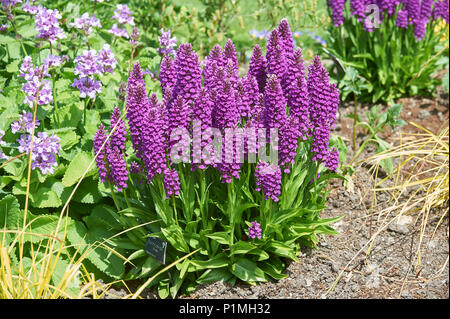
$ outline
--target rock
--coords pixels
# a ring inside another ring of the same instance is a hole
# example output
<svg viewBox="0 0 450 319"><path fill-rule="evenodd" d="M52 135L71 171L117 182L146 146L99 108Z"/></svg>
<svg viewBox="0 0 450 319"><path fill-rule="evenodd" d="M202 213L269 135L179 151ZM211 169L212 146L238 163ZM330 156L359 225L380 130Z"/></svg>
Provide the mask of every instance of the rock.
<svg viewBox="0 0 450 319"><path fill-rule="evenodd" d="M355 285L354 283L351 287L352 292L355 292L359 290L360 289L360 285L355 283Z"/></svg>
<svg viewBox="0 0 450 319"><path fill-rule="evenodd" d="M388 226L388 230L392 231L393 232L405 235L409 233L409 229L404 225L403 225L396 223L392 223Z"/></svg>
<svg viewBox="0 0 450 319"><path fill-rule="evenodd" d="M306 287L310 287L312 284L312 280L310 278L306 278L305 281L305 285Z"/></svg>
<svg viewBox="0 0 450 319"><path fill-rule="evenodd" d="M336 273L339 272L340 268L340 266L337 262L333 262L331 265L331 267L332 271Z"/></svg>
<svg viewBox="0 0 450 319"><path fill-rule="evenodd" d="M428 117L429 115L430 117L430 112L426 110L421 110L420 112L419 110L418 117L420 119L424 119Z"/></svg>

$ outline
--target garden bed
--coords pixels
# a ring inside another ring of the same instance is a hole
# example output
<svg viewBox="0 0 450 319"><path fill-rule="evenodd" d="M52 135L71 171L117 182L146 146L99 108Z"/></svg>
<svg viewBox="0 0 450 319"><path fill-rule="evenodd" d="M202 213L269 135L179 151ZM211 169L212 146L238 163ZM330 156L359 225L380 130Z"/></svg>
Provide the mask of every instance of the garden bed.
<svg viewBox="0 0 450 319"><path fill-rule="evenodd" d="M322 218L332 218L343 214L346 216L332 226L341 233L336 236L322 236L317 250L305 248L299 258L299 262L290 262L285 272L287 278L254 286L238 283L234 286L220 282L202 285L190 296L179 296L179 298L207 299L214 298L223 299L238 298L252 299L267 298L289 298L298 299L335 298L339 299L356 298L397 298L412 299L449 298L448 231L448 219L438 227L433 239L431 237L438 218L431 221L423 240L422 263L417 272L414 271L414 257L417 247L418 224L414 224L414 218L403 220L404 224L393 224L389 226L377 236L370 254L366 254L368 248L362 249L379 227L383 226L383 220L378 220L377 212L389 205L390 196L386 193L377 195L377 205L371 215L373 178L367 166L357 166L352 179L354 183L353 191L345 188L342 181L336 179L332 184L332 190L328 198L328 207L322 214ZM425 126L436 134L448 120L448 95L440 89L435 98L405 98L398 101L404 105L400 118ZM344 139L348 148L348 157L352 156L351 140L352 120L344 116L353 111L352 105L347 103L339 108L339 120L336 130ZM389 130L382 136L393 142L400 132L418 131L415 127L409 124L401 128L394 134ZM105 298L119 298L128 294L124 288L116 288L109 290ZM141 294L141 298L158 298L155 290L147 289ZM370 146L360 155L361 160L375 154L375 148ZM140 284L135 282L128 287L132 290ZM367 110L368 106L360 108L360 116ZM408 194L403 194L405 200Z"/></svg>

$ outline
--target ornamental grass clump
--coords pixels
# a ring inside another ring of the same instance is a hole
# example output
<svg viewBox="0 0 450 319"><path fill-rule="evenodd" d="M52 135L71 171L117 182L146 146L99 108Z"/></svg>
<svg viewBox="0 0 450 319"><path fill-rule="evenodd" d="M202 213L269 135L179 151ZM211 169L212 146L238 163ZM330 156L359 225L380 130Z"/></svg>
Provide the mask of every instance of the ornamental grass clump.
<svg viewBox="0 0 450 319"><path fill-rule="evenodd" d="M448 56L448 44L441 41L443 35L448 34L449 13L448 0L379 0L375 1L353 0L337 0L327 2L333 22L328 28L329 34L328 49L345 66L356 68L359 74L367 85L367 89L361 93L360 99L373 102L379 101L388 102L400 97L421 94L430 94L441 81L433 75L439 70L441 64L438 59ZM436 31L435 26L442 22L447 26Z"/></svg>
<svg viewBox="0 0 450 319"><path fill-rule="evenodd" d="M100 179L111 186L111 196L125 221L124 229L128 229L121 245L127 248L134 266L127 275L129 279L148 278L145 285L157 285L160 297L175 296L180 289L186 293L192 292L196 284L218 281L234 282L238 279L253 284L286 277L283 273L286 258L296 260L302 245L315 247L319 239L318 234L336 234L329 225L338 219L321 219L320 212L324 209L330 179L338 176L339 152L331 146L330 137L339 103L339 90L331 81L319 57L307 67L300 48L295 48L288 22L285 18L269 37L266 54L259 46L255 45L247 75L240 76L237 55L232 40L228 39L223 49L217 44L203 63L191 45L180 43L175 54L164 54L161 61L160 76L162 100L153 91L148 97L140 63L136 62L130 72L127 95L122 116L117 107L113 112L109 129L102 124L95 135L94 146ZM166 242L165 259L147 247ZM142 223L149 224L147 228L137 227ZM163 267L162 262L176 267Z"/></svg>

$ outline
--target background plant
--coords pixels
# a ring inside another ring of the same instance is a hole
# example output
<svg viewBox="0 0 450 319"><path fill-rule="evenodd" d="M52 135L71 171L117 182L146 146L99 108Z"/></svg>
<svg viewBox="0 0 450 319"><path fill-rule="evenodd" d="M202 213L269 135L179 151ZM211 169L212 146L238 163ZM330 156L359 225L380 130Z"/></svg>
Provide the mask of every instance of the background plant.
<svg viewBox="0 0 450 319"><path fill-rule="evenodd" d="M333 24L329 29L329 44L328 49L341 60L344 65L354 67L367 82L368 88L362 92L362 101L378 101L387 102L402 96L432 93L437 84L441 81L432 75L441 68L436 63L441 55L448 55L448 46L440 40L448 30L448 1L421 1L422 5L417 1L405 1L400 4L394 1L380 1L374 2L380 10L380 17L379 26L374 26L374 20L368 15L373 12L365 12L366 6L363 1L342 1L328 2L330 14L333 18ZM439 19L444 19L447 26L436 30L434 25L441 23Z"/></svg>

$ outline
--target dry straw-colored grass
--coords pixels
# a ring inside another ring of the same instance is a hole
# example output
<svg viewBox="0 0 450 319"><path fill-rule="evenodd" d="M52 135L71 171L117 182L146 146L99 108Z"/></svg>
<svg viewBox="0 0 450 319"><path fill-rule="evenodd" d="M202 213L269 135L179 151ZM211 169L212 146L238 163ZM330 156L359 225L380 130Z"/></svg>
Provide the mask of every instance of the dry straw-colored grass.
<svg viewBox="0 0 450 319"><path fill-rule="evenodd" d="M368 257L378 236L391 225L400 221L403 216L408 216L412 218L412 224L415 229L412 233L417 233L416 241L417 247L414 256L414 261L410 266L407 273L404 277L398 296L400 297L404 287L408 280L409 275L414 268L415 274L419 274L422 263L422 252L425 238L433 240L439 227L448 219L449 205L449 133L448 122L444 124L438 135L417 124L411 121L411 124L419 130L419 133L400 133L398 146L393 147L386 151L381 152L359 162L369 165L374 178L373 199L369 223L378 225L377 229L371 234L369 239L351 259L340 273L330 288L325 292L324 296L328 295L336 286L346 270L358 256L365 251ZM381 177L380 163L388 159L393 160L395 167L392 173ZM412 282L426 282L441 276L449 261L448 255L440 270L429 278L417 278ZM390 197L388 204L382 207L376 203L378 193L388 193ZM431 225L435 223L434 227L430 230Z"/></svg>

